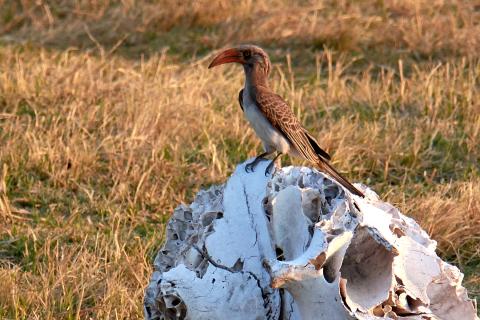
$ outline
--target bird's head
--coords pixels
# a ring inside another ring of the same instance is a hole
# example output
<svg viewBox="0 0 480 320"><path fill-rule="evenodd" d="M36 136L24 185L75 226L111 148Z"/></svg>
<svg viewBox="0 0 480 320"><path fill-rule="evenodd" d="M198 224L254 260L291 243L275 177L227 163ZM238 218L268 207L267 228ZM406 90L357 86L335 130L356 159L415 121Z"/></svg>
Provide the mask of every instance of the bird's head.
<svg viewBox="0 0 480 320"><path fill-rule="evenodd" d="M243 45L240 46L224 50L217 55L210 64L208 68L212 68L219 65L227 63L239 63L243 65L247 74L253 71L257 72L261 72L268 76L271 68L271 64L269 58L267 54L264 50L257 46L251 45Z"/></svg>

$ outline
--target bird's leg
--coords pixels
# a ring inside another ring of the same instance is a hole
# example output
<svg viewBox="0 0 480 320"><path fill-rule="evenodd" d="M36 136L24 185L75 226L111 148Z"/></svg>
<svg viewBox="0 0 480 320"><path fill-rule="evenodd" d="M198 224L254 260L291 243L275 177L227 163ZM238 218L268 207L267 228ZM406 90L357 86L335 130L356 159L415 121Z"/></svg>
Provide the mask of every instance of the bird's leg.
<svg viewBox="0 0 480 320"><path fill-rule="evenodd" d="M273 153L274 152L264 152L258 156L250 163L245 166L245 170L248 174L249 170L254 173L254 169L255 167L259 162L269 160L265 158L265 157Z"/></svg>
<svg viewBox="0 0 480 320"><path fill-rule="evenodd" d="M268 175L272 169L274 165L276 160L281 156L282 156L282 154L280 151L269 164L266 169L265 172L265 176L269 176Z"/></svg>

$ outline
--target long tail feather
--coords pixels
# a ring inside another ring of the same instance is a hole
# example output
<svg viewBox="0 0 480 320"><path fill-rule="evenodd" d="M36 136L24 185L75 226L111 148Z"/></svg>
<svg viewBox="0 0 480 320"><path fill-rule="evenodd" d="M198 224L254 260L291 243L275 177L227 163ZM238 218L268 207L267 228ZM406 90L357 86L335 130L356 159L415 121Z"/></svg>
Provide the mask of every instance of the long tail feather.
<svg viewBox="0 0 480 320"><path fill-rule="evenodd" d="M352 193L358 196L363 197L365 195L354 186L328 163L320 160L317 164L317 165L321 171L323 171L331 176L340 184Z"/></svg>

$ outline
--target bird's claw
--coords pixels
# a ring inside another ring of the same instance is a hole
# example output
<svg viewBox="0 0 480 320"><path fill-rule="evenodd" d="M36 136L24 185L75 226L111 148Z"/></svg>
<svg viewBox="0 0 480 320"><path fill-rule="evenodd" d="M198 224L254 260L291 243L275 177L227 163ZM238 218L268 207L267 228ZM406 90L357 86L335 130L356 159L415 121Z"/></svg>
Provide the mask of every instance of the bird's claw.
<svg viewBox="0 0 480 320"><path fill-rule="evenodd" d="M272 160L266 168L265 171L265 175L267 178L269 174L271 174L272 169L274 166L275 160L273 160L273 162Z"/></svg>
<svg viewBox="0 0 480 320"><path fill-rule="evenodd" d="M245 168L246 173L249 173L249 171L254 172L255 163L254 162L256 161L253 161L253 162L246 165Z"/></svg>

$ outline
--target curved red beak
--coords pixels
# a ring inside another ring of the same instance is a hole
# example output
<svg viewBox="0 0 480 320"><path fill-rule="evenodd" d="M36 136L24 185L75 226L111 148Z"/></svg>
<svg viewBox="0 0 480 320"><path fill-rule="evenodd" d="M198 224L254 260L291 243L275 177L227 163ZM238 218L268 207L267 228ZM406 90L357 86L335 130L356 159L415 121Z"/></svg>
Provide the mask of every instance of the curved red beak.
<svg viewBox="0 0 480 320"><path fill-rule="evenodd" d="M215 57L208 67L209 69L222 64L235 62L240 63L244 63L244 61L241 53L238 49L234 48L230 48L223 51Z"/></svg>

